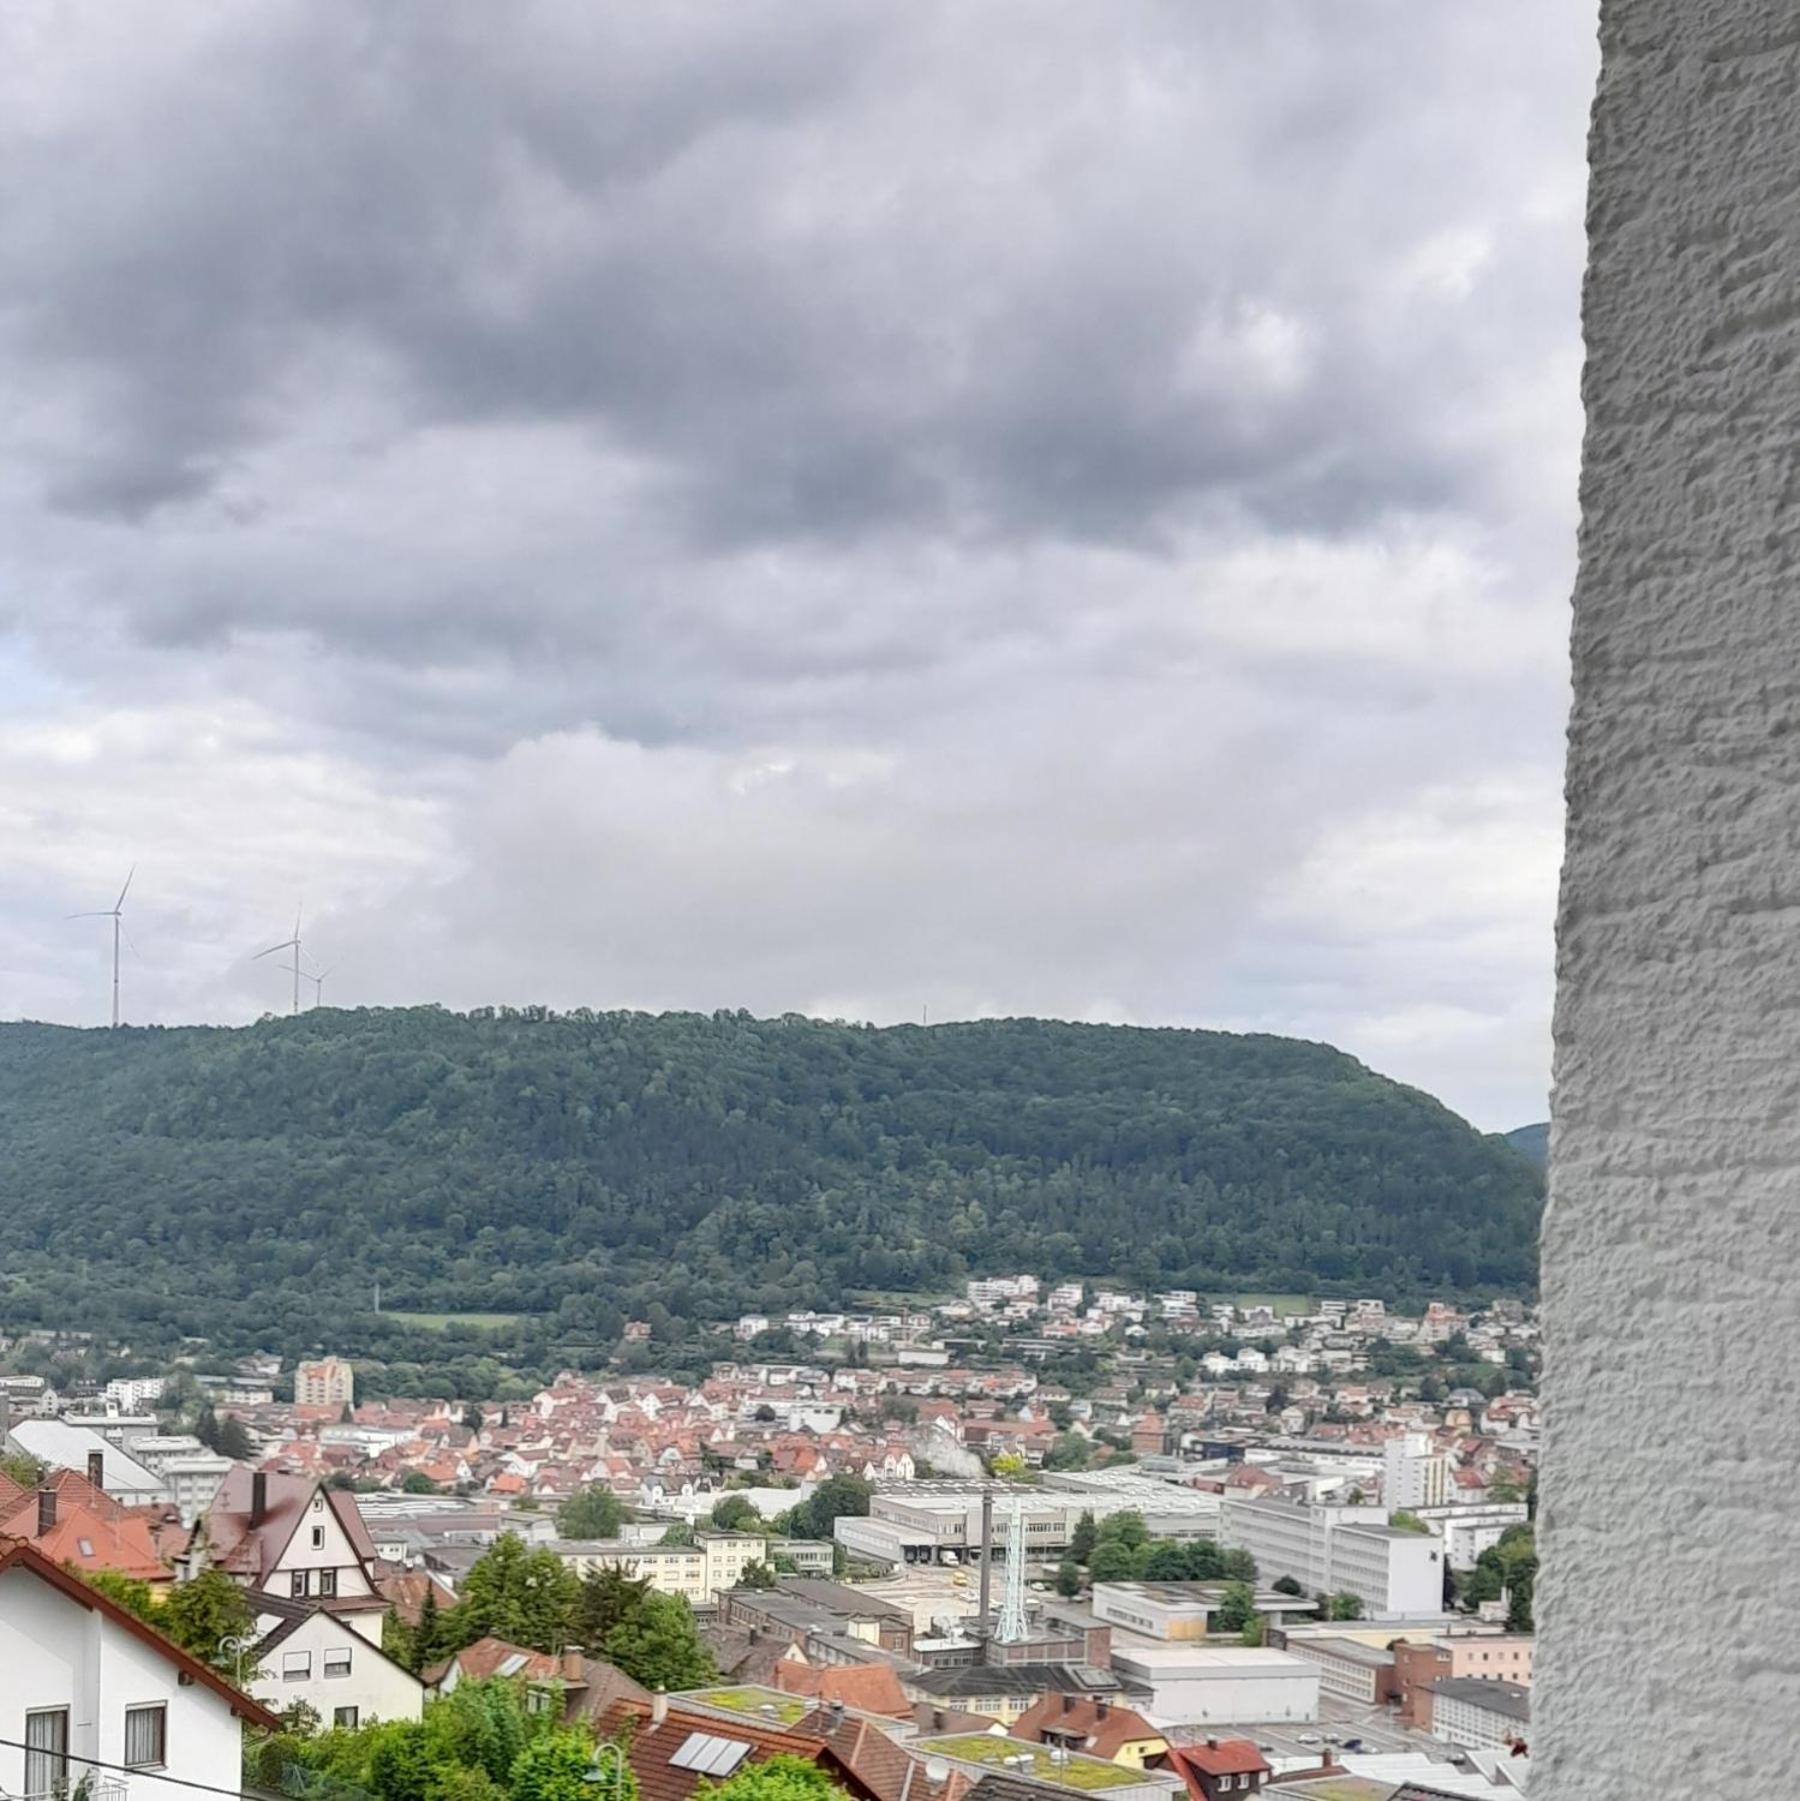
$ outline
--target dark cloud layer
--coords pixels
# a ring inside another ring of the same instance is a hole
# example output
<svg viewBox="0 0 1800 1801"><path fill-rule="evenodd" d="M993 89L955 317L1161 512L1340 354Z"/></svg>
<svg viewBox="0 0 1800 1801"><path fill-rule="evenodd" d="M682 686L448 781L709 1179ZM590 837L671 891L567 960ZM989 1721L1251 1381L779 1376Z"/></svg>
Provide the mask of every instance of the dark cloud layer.
<svg viewBox="0 0 1800 1801"><path fill-rule="evenodd" d="M72 1010L74 987L30 965L30 910L153 818L175 832L219 756L221 826L258 847L181 878L162 1011L240 1013L254 992L205 936L229 929L224 868L276 894L308 867L363 963L361 997L573 998L906 1010L941 975L955 1006L1229 1020L1364 1040L1416 1076L1454 1040L1463 1105L1505 1112L1541 1086L1563 603L1570 551L1581 145L1593 21L1556 0L1498 9L1133 0L1100 8L1026 0L656 6L399 0L350 15L294 1L171 3L153 35L109 5L17 8L0 26L0 375L18 402L0 428L0 612L21 719L0 770L58 799L0 828L23 873L0 905L0 968L27 1007ZM1487 946L1501 991L1463 956L1406 958L1342 893L1313 913L1311 859L1361 817L1417 856L1500 806L1537 885L1457 880L1428 929ZM366 840L303 823L242 825L298 766L358 815ZM163 747L129 778L160 789L118 820L80 770L118 741ZM560 869L604 866L607 900L520 936Z"/></svg>

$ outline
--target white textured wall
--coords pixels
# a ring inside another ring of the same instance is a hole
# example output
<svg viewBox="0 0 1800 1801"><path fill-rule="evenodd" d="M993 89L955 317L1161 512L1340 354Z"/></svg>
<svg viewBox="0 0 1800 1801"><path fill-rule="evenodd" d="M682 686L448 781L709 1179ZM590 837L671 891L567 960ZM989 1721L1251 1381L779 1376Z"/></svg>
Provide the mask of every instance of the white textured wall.
<svg viewBox="0 0 1800 1801"><path fill-rule="evenodd" d="M1602 25L1604 65L1593 125L1583 530L1575 613L1568 842L1561 913L1552 1178L1544 1261L1550 1351L1533 1801L1598 1801L1744 1782L1771 1794L1800 1793L1800 1051L1800 585L1794 578L1800 484L1800 6L1793 0L1607 0Z"/></svg>

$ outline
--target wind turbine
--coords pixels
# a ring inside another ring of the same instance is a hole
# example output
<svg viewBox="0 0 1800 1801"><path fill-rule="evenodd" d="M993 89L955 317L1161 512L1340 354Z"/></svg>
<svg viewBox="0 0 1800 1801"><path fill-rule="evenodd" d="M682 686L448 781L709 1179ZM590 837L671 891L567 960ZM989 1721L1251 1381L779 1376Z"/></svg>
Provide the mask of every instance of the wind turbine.
<svg viewBox="0 0 1800 1801"><path fill-rule="evenodd" d="M293 993L292 1010L296 1017L300 1009L300 979L302 971L300 966L301 936L301 908L297 907L295 925L292 936L287 940L281 941L256 954L254 960L258 960L283 949L291 949L293 953L291 972L293 976ZM290 966L279 966L285 970Z"/></svg>
<svg viewBox="0 0 1800 1801"><path fill-rule="evenodd" d="M113 909L90 911L67 916L69 920L93 917L107 917L113 920L112 1026L115 1030L120 1025L120 955L123 904L135 873L134 863Z"/></svg>
<svg viewBox="0 0 1800 1801"><path fill-rule="evenodd" d="M315 988L315 1007L322 1005L323 984L327 977L332 973L336 966L334 965L317 972L305 971L306 979L312 982Z"/></svg>

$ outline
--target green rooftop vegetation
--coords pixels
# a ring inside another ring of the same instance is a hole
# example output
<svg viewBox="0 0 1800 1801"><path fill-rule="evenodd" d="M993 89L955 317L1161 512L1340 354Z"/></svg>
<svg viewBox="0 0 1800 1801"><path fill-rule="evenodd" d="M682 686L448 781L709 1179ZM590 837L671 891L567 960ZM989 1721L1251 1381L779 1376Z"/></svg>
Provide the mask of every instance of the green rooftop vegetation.
<svg viewBox="0 0 1800 1801"><path fill-rule="evenodd" d="M970 1734L926 1740L918 1748L926 1753L993 1768L1006 1767L1007 1760L1029 1755L1033 1762L1028 1773L1023 1765L1011 1766L1037 1780L1090 1791L1140 1784L1145 1780L1142 1772L1075 1753L1065 1762L1053 1761L1046 1748L1013 1738L991 1734Z"/></svg>
<svg viewBox="0 0 1800 1801"><path fill-rule="evenodd" d="M783 1727L791 1726L813 1710L814 1702L775 1689L756 1685L738 1685L686 1692L681 1698L709 1707L775 1723Z"/></svg>

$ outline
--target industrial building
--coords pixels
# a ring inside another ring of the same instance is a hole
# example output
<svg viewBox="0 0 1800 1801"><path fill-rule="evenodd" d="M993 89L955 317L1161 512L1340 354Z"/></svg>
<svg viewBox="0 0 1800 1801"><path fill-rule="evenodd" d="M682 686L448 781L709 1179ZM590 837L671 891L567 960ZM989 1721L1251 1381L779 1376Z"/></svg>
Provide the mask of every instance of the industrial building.
<svg viewBox="0 0 1800 1801"><path fill-rule="evenodd" d="M1382 1507L1308 1505L1287 1500L1226 1498L1221 1511L1220 1543L1250 1552L1265 1583L1290 1578L1311 1594L1355 1594L1368 1614L1401 1619L1436 1618L1444 1611L1444 1542L1433 1533L1417 1533L1387 1525Z"/></svg>
<svg viewBox="0 0 1800 1801"><path fill-rule="evenodd" d="M1025 1557L1032 1561L1054 1561L1065 1552L1084 1513L1099 1521L1123 1511L1139 1512L1152 1537L1189 1540L1216 1535L1220 1516L1220 1497L1125 1473L1047 1474L1041 1487L1016 1489L994 1484L995 1524L990 1528L989 1551L1003 1556L1006 1522L1016 1504L1024 1516ZM868 1516L842 1516L834 1523L835 1536L851 1554L892 1565L981 1561L984 1486L948 1480L884 1484L875 1491Z"/></svg>
<svg viewBox="0 0 1800 1801"><path fill-rule="evenodd" d="M1091 1606L1094 1617L1110 1625L1163 1642L1195 1642L1207 1638L1213 1614L1224 1604L1229 1585L1222 1582L1141 1582L1097 1583L1092 1590ZM1269 1618L1310 1617L1317 1608L1311 1596L1295 1597L1279 1591L1259 1590L1254 1597L1257 1613Z"/></svg>
<svg viewBox="0 0 1800 1801"><path fill-rule="evenodd" d="M1316 1662L1283 1651L1228 1645L1166 1644L1114 1638L1113 1669L1132 1690L1149 1696L1139 1709L1157 1726L1311 1722L1318 1720L1322 1670Z"/></svg>

